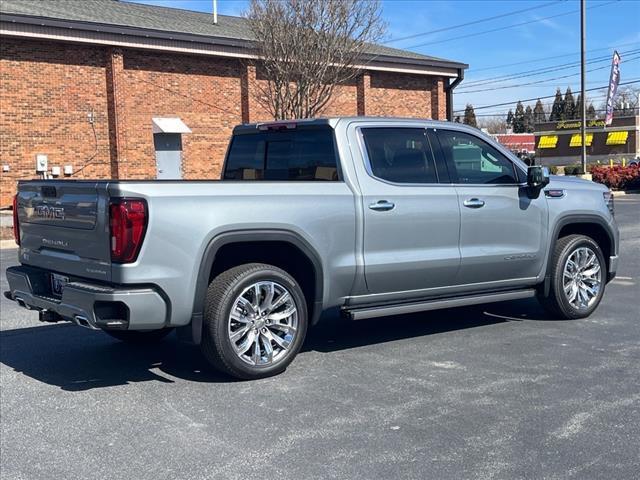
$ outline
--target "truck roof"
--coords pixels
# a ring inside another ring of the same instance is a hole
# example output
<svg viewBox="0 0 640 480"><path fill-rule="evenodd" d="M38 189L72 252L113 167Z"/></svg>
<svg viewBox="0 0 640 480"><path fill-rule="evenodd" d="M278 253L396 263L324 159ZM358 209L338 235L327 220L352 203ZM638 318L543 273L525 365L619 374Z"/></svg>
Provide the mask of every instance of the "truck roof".
<svg viewBox="0 0 640 480"><path fill-rule="evenodd" d="M345 116L343 117L329 117L306 119L297 119L259 122L239 125L234 128L233 134L241 134L252 133L258 130L272 130L301 128L312 128L322 126L328 126L334 129L339 122L348 122L355 121L369 123L390 123L397 122L406 124L407 122L424 124L425 122L435 127L440 126L450 126L455 125L465 128L469 128L461 124L452 124L452 122L440 121L423 118L359 116Z"/></svg>

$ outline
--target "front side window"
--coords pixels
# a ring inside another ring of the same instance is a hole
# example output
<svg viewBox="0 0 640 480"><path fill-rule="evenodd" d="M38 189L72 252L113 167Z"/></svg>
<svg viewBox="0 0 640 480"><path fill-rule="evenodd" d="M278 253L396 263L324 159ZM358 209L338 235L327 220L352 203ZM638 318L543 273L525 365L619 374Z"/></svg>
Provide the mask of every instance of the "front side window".
<svg viewBox="0 0 640 480"><path fill-rule="evenodd" d="M443 153L454 175L454 183L469 184L514 184L518 183L517 173L513 164L510 160L485 141L467 133L450 130L438 130L437 133Z"/></svg>
<svg viewBox="0 0 640 480"><path fill-rule="evenodd" d="M328 127L307 130L279 131L270 131L236 135L232 140L227 158L223 179L228 180L267 180L290 181L338 181L337 159L334 146L333 130Z"/></svg>
<svg viewBox="0 0 640 480"><path fill-rule="evenodd" d="M372 173L375 177L395 183L438 183L433 155L424 129L416 128L363 128L362 133Z"/></svg>

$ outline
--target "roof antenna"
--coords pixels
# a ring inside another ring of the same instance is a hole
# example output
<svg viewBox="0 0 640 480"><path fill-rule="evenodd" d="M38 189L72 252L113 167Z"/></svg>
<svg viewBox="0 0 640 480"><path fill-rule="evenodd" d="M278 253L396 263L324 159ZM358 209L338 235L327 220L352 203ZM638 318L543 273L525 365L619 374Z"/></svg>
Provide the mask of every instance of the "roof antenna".
<svg viewBox="0 0 640 480"><path fill-rule="evenodd" d="M217 0L213 0L213 20L214 24L216 24L218 23L217 6Z"/></svg>

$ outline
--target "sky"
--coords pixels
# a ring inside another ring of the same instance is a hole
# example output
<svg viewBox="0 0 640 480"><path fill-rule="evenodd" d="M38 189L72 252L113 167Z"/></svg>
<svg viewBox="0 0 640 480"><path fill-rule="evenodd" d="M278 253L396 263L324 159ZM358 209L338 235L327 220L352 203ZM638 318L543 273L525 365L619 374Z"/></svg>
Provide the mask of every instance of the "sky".
<svg viewBox="0 0 640 480"><path fill-rule="evenodd" d="M454 107L457 111L470 102L476 109L476 115L485 116L504 113L516 104L491 107L496 104L553 95L558 87L564 92L570 86L576 96L580 89L580 2L575 0L382 0L383 17L387 24L387 33L381 44L469 64L464 80L454 92ZM621 83L638 80L633 86L640 88L640 0L587 0L586 27L587 74L587 89L606 86L609 78L611 59L614 49L621 54ZM212 0L129 0L143 3L206 12L212 12ZM248 5L247 0L218 0L218 14L241 15ZM603 106L606 88L586 93L597 110ZM551 98L542 100L547 106L554 102ZM536 101L524 102L533 106Z"/></svg>

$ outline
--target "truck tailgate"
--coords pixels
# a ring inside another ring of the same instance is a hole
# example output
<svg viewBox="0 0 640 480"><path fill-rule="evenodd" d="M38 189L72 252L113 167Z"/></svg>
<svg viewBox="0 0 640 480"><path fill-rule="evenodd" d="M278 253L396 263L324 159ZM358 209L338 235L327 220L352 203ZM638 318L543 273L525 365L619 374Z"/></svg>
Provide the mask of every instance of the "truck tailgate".
<svg viewBox="0 0 640 480"><path fill-rule="evenodd" d="M105 281L111 281L111 260L108 207L109 203L108 182L84 181L65 181L31 181L19 183L17 203L20 232L20 259L21 263L54 271L62 274Z"/></svg>

